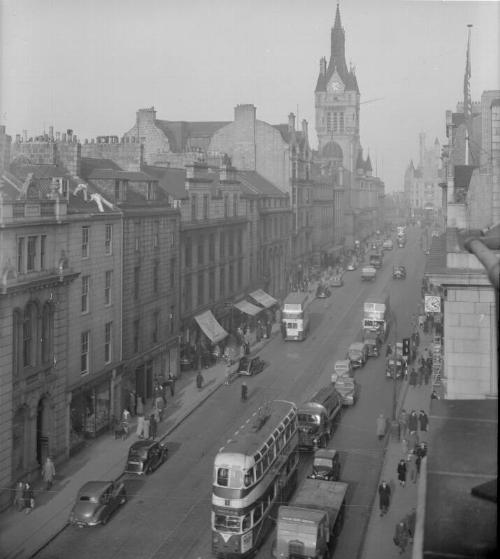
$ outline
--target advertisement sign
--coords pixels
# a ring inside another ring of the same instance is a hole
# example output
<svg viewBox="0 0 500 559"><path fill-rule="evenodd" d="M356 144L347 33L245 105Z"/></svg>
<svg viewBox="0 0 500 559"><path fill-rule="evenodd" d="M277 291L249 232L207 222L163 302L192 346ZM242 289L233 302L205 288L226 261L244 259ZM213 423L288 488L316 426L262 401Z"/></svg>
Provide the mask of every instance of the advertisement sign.
<svg viewBox="0 0 500 559"><path fill-rule="evenodd" d="M425 304L425 312L428 313L428 312L433 313L437 313L441 312L441 300L440 296L430 295L425 295L424 306Z"/></svg>

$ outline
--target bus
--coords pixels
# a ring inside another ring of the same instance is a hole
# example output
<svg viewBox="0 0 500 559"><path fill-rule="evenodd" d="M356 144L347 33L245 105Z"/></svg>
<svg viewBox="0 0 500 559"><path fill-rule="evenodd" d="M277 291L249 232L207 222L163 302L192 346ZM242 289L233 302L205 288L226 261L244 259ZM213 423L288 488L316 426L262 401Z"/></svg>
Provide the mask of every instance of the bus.
<svg viewBox="0 0 500 559"><path fill-rule="evenodd" d="M292 292L286 297L284 301L281 315L283 340L303 340L307 337L309 326L309 311L308 307L310 302L310 297L308 293L298 292Z"/></svg>
<svg viewBox="0 0 500 559"><path fill-rule="evenodd" d="M216 557L227 559L246 557L252 554L273 527L271 513L276 511L279 504L287 503L297 484L298 445L297 409L295 403L278 400L267 403L256 411L235 433L225 446L221 448L215 458L213 475L211 520L212 536L212 552Z"/></svg>

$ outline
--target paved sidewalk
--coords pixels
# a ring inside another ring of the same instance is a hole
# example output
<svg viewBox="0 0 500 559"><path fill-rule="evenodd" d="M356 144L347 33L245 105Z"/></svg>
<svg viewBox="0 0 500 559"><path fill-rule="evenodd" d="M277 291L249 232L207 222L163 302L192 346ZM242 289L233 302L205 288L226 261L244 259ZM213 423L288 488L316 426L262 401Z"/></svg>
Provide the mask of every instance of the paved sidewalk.
<svg viewBox="0 0 500 559"><path fill-rule="evenodd" d="M64 463L56 467L57 475L52 491L46 491L41 481L33 485L37 507L29 514L15 511L12 507L0 515L0 559L28 559L64 528L78 490L86 481L116 479L122 474L129 447L137 438L135 433L136 419L131 423L129 437L125 440L115 440L114 433L105 434L89 443L87 447ZM225 383L228 369L235 370L235 365L229 368L222 361L213 366L202 370L205 385L199 390L196 385L196 371L185 371L175 383L175 394L172 398L168 392L165 417L158 427L158 439L164 439L198 407ZM265 339L252 345L251 354L258 352L269 340ZM279 324L273 324L272 338L280 332Z"/></svg>
<svg viewBox="0 0 500 559"><path fill-rule="evenodd" d="M407 474L406 486L402 487L398 482L397 467L400 460L405 457L403 443L389 434L389 438L385 452L384 461L381 472L380 481L384 480L391 486L391 502L388 513L381 518L379 509L378 490L375 496L361 554L361 559L388 559L400 557L411 557L413 544L409 543L404 553L400 553L400 549L394 544L393 539L397 523L405 518L412 510L417 508L417 495L420 479L414 484ZM429 416L430 400L432 389L431 381L426 385L411 387L406 379L401 389L397 410L398 415L403 407L409 414L413 409L418 413L422 408ZM423 334L420 330L420 345L417 360L433 339L431 334ZM426 434L419 431L420 440L427 440ZM413 366L418 369L416 360ZM428 429L433 429L431 424Z"/></svg>

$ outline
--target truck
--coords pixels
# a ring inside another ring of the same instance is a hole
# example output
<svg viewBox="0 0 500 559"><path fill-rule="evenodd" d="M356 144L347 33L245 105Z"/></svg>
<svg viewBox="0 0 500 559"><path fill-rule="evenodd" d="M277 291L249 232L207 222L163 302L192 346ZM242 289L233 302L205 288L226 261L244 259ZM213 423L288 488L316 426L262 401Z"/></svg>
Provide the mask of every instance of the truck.
<svg viewBox="0 0 500 559"><path fill-rule="evenodd" d="M369 260L369 264L377 269L382 267L383 259L382 253L378 251L377 251L370 253Z"/></svg>
<svg viewBox="0 0 500 559"><path fill-rule="evenodd" d="M284 301L281 313L282 333L284 340L303 340L307 337L309 326L309 312L308 307L311 300L309 293L299 292L293 292L288 294Z"/></svg>
<svg viewBox="0 0 500 559"><path fill-rule="evenodd" d="M348 484L344 482L330 481L306 478L303 482L288 505L279 507L277 524L276 557L280 559L318 558L325 559L329 557L342 527L345 510L345 502Z"/></svg>
<svg viewBox="0 0 500 559"><path fill-rule="evenodd" d="M368 298L363 305L363 312L362 325L363 331L370 330L377 334L380 339L386 341L389 330L391 317L390 296L388 291L384 291L380 296L373 296Z"/></svg>
<svg viewBox="0 0 500 559"><path fill-rule="evenodd" d="M371 266L364 266L361 270L361 277L362 281L373 281L376 277L377 271L375 267Z"/></svg>
<svg viewBox="0 0 500 559"><path fill-rule="evenodd" d="M334 423L338 415L341 412L342 404L338 394L333 385L329 385L318 390L310 400L299 406L298 413L299 447L306 449L324 448L331 437L334 429Z"/></svg>

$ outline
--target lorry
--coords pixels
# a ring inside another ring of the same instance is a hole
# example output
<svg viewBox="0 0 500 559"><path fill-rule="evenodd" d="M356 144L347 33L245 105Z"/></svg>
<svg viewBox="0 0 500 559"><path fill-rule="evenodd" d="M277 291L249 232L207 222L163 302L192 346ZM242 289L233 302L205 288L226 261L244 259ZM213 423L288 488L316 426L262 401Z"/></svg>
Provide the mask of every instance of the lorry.
<svg viewBox="0 0 500 559"><path fill-rule="evenodd" d="M382 267L383 259L381 252L377 251L370 253L369 260L369 264L377 269Z"/></svg>
<svg viewBox="0 0 500 559"><path fill-rule="evenodd" d="M379 338L386 341L389 330L391 316L390 296L388 291L384 291L380 296L373 296L368 298L363 305L363 310L362 327L364 331L370 330L379 335Z"/></svg>
<svg viewBox="0 0 500 559"><path fill-rule="evenodd" d="M288 294L284 301L281 313L282 329L283 340L303 340L307 337L309 326L309 314L308 307L311 300L309 293L299 292L293 292Z"/></svg>
<svg viewBox="0 0 500 559"><path fill-rule="evenodd" d="M376 277L377 271L375 267L371 266L364 266L361 270L361 277L362 281L373 281Z"/></svg>
<svg viewBox="0 0 500 559"><path fill-rule="evenodd" d="M299 447L307 449L313 449L325 447L333 432L334 428L334 423L338 414L340 414L342 406L338 393L332 385L328 385L318 390L310 400L302 404L298 409Z"/></svg>
<svg viewBox="0 0 500 559"><path fill-rule="evenodd" d="M328 559L342 527L345 510L345 502L348 483L307 478L303 482L288 505L280 507L278 513L276 549L275 556L279 559L298 559L315 558Z"/></svg>

